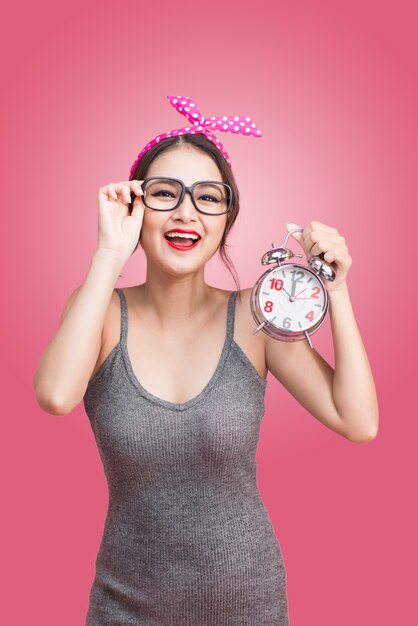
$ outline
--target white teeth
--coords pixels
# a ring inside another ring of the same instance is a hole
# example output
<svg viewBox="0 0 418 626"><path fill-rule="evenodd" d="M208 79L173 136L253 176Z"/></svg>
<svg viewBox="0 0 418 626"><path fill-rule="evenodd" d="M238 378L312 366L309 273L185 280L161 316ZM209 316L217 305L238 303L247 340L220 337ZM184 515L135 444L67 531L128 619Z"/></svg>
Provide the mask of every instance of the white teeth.
<svg viewBox="0 0 418 626"><path fill-rule="evenodd" d="M169 237L180 237L189 238L195 240L197 240L199 237L196 235L188 233L172 232L168 233L166 233L166 236Z"/></svg>

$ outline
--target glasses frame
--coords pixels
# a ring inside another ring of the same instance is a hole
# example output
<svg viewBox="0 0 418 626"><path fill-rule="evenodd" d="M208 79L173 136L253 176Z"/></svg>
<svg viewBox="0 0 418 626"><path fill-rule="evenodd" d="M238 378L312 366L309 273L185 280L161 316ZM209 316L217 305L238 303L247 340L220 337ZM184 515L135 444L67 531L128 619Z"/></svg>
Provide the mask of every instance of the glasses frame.
<svg viewBox="0 0 418 626"><path fill-rule="evenodd" d="M150 209L159 212L171 211L175 209L180 205L184 198L186 193L190 194L194 206L197 211L203 214L216 216L225 214L229 212L231 208L233 199L233 191L231 186L221 181L204 180L193 183L192 186L188 187L179 179L162 176L154 176L146 178L141 184L141 188L145 194L145 186L149 180L158 179L162 179L174 181L180 183L181 187L181 191L179 199L177 203L174 207L167 209L155 209L147 204L144 196L141 196L145 206ZM201 183L216 183L224 185L229 191L228 205L226 210L220 213L211 213L203 211L196 204L194 196L194 188Z"/></svg>

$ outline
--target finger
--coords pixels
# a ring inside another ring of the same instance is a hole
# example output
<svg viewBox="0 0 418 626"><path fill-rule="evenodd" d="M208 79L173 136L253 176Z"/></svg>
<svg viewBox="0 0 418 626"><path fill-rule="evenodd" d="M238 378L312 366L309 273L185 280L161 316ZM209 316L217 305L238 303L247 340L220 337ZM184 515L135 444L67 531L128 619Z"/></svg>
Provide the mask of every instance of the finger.
<svg viewBox="0 0 418 626"><path fill-rule="evenodd" d="M306 227L302 229L302 232L291 233L292 238L293 237L302 244L306 241L311 232L313 232L315 226L321 224L318 222L310 222ZM302 228L296 224L292 223L287 223L286 226L288 230L292 230L294 228ZM314 244L309 244L312 245Z"/></svg>
<svg viewBox="0 0 418 626"><path fill-rule="evenodd" d="M123 183L124 182L115 184L115 189L119 196L121 201L129 204L131 202L130 189L130 188L129 184Z"/></svg>
<svg viewBox="0 0 418 626"><path fill-rule="evenodd" d="M324 253L324 260L329 263L336 262L338 256L337 251L331 248L332 249L330 249Z"/></svg>
<svg viewBox="0 0 418 626"><path fill-rule="evenodd" d="M121 189L123 198L125 201L125 203L130 204L131 202L131 194L129 186L123 185L122 190Z"/></svg>
<svg viewBox="0 0 418 626"><path fill-rule="evenodd" d="M118 191L119 187L126 186L130 193L134 193L137 195L143 195L143 190L141 184L145 181L141 180L133 179L134 180L125 181L121 181L116 187Z"/></svg>
<svg viewBox="0 0 418 626"><path fill-rule="evenodd" d="M321 230L315 229L317 230L311 230L305 237L305 241L309 248L310 249L317 243L321 241L322 242L328 241L332 238L328 232Z"/></svg>
<svg viewBox="0 0 418 626"><path fill-rule="evenodd" d="M143 181L135 179L134 180L128 181L129 191L129 198L130 196L129 204L133 205L134 204L136 199L139 197L139 198L144 195L141 185L144 181Z"/></svg>
<svg viewBox="0 0 418 626"><path fill-rule="evenodd" d="M302 229L302 227L294 223L290 222L289 223L285 223L285 226L288 231L289 232L294 229ZM293 232L295 233L291 233L291 235L296 241L301 242L303 241L303 233L301 232Z"/></svg>
<svg viewBox="0 0 418 626"><path fill-rule="evenodd" d="M338 233L337 229L333 227L318 221L311 221L308 225L309 231L313 230L330 231L328 232Z"/></svg>
<svg viewBox="0 0 418 626"><path fill-rule="evenodd" d="M132 180L134 181L130 181L131 185L131 190L137 195L144 195L144 193L141 185L145 181L141 180Z"/></svg>
<svg viewBox="0 0 418 626"><path fill-rule="evenodd" d="M323 238L317 242L313 244L314 245L310 248L310 252L313 256L318 255L324 254L333 249L335 254L336 250L336 249L333 245L332 241Z"/></svg>
<svg viewBox="0 0 418 626"><path fill-rule="evenodd" d="M144 182L140 180L134 180L132 181L131 182L131 203L135 202L136 198L140 198L145 195L141 185Z"/></svg>
<svg viewBox="0 0 418 626"><path fill-rule="evenodd" d="M348 270L352 263L352 258L349 254L345 253L340 250L331 249L324 254L324 260L330 263L334 262L338 267Z"/></svg>
<svg viewBox="0 0 418 626"><path fill-rule="evenodd" d="M135 217L139 217L138 218L142 216L144 212L144 206L139 202L135 203L134 204L131 212L131 216Z"/></svg>
<svg viewBox="0 0 418 626"><path fill-rule="evenodd" d="M117 199L113 186L113 182L108 184L100 187L98 192L99 198L101 194L107 197L107 199L112 198L110 197Z"/></svg>
<svg viewBox="0 0 418 626"><path fill-rule="evenodd" d="M332 249L339 256L346 254L348 250L347 246L342 242L340 237L326 236L324 232L318 241L313 240L313 235L309 236L308 240L313 242L310 248L310 253L313 255L317 255L324 254Z"/></svg>
<svg viewBox="0 0 418 626"><path fill-rule="evenodd" d="M325 224L318 221L311 221L305 228L302 234L305 239L314 232L317 241L319 237L321 237L325 233L327 233L335 236L339 235L337 229L331 226Z"/></svg>
<svg viewBox="0 0 418 626"><path fill-rule="evenodd" d="M115 189L115 185L114 183L110 183L107 187L106 190L108 197L113 199L118 200L118 197Z"/></svg>

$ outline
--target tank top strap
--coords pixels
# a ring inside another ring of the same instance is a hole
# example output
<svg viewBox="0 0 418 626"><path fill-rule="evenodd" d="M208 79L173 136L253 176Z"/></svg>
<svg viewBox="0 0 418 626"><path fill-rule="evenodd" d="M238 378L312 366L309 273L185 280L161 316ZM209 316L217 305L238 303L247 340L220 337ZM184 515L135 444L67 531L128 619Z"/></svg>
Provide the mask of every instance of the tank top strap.
<svg viewBox="0 0 418 626"><path fill-rule="evenodd" d="M228 304L227 323L227 334L226 338L228 343L233 339L234 333L235 308L235 304L238 291L233 291L230 295Z"/></svg>
<svg viewBox="0 0 418 626"><path fill-rule="evenodd" d="M123 343L126 344L127 338L128 317L127 304L125 296L121 288L115 288L115 290L118 294L121 304L121 332L120 336Z"/></svg>

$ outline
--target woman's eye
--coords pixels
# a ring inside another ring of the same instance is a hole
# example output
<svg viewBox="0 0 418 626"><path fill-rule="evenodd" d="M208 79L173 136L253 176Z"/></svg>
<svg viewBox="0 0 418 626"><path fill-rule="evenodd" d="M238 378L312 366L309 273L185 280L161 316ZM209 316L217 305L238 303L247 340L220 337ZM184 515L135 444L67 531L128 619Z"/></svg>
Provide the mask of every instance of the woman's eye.
<svg viewBox="0 0 418 626"><path fill-rule="evenodd" d="M172 192L164 191L158 191L158 192L151 194L154 196L159 196L163 194L167 194L172 197L174 197L174 194L170 193Z"/></svg>
<svg viewBox="0 0 418 626"><path fill-rule="evenodd" d="M219 200L218 200L214 197L213 196L205 195L206 196L202 196L202 198L203 200L208 199L210 199L215 202L219 202Z"/></svg>

